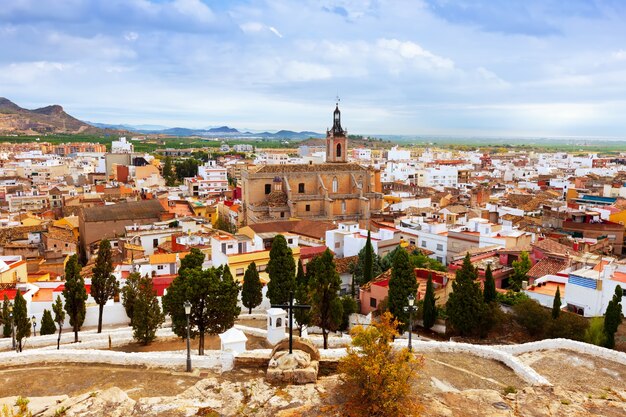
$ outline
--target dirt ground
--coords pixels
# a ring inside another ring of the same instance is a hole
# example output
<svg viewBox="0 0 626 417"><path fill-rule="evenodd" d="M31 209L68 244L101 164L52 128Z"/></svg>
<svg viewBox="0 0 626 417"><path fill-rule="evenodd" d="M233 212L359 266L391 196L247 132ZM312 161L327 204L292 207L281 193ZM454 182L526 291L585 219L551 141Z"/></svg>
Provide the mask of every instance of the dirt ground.
<svg viewBox="0 0 626 417"><path fill-rule="evenodd" d="M134 342L124 345L112 348L113 351L130 352L143 352L166 351L173 351L186 350L186 340L176 337L171 338L160 338L148 345L144 346L138 343ZM248 350L271 348L266 339L248 335L246 346ZM205 336L205 350L220 350L220 338L215 334L210 336ZM198 339L191 339L191 349L197 352L198 344Z"/></svg>
<svg viewBox="0 0 626 417"><path fill-rule="evenodd" d="M623 320L622 324L620 325L616 334L615 337L616 344L615 349L624 352L626 352L626 320Z"/></svg>
<svg viewBox="0 0 626 417"><path fill-rule="evenodd" d="M267 329L267 322L266 320L254 319L246 319L242 320L237 320L236 323L237 324L245 326L263 329Z"/></svg>
<svg viewBox="0 0 626 417"><path fill-rule="evenodd" d="M424 354L424 364L417 382L418 391L423 393L432 392L439 392L443 389L448 391L471 389L491 389L503 392L506 387L512 387L519 389L528 385L505 365L497 361L482 358L471 355L435 352Z"/></svg>
<svg viewBox="0 0 626 417"><path fill-rule="evenodd" d="M545 351L522 354L519 358L549 380L552 383L566 389L587 392L591 395L603 396L612 390L626 390L626 367L615 362L608 361L588 355L566 350Z"/></svg>
<svg viewBox="0 0 626 417"><path fill-rule="evenodd" d="M202 376L156 369L149 369L138 367L119 367L108 365L92 365L50 364L52 365L7 368L0 370L0 398L19 395L29 397L63 395L73 396L116 386L125 391L133 399L150 396L168 396L175 395L196 384Z"/></svg>

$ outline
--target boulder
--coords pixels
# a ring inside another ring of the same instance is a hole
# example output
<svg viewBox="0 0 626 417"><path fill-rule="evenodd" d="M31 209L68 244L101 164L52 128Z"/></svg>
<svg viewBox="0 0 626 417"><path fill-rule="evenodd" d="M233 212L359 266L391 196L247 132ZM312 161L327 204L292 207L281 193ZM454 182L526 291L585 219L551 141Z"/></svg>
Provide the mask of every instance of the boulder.
<svg viewBox="0 0 626 417"><path fill-rule="evenodd" d="M318 349L313 344L310 340L294 336L293 339L293 351L298 350L306 352L310 355L311 360L318 361L320 360L320 354ZM286 338L277 343L273 349L270 357L274 357L275 353L281 351L289 349L289 340L290 339Z"/></svg>

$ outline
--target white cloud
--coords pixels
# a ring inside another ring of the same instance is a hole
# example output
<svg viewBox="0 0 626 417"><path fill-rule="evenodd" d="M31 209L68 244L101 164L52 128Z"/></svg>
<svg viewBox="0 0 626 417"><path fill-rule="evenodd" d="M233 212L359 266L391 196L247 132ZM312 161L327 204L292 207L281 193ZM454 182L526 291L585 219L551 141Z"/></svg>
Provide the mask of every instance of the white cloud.
<svg viewBox="0 0 626 417"><path fill-rule="evenodd" d="M328 79L332 77L332 73L330 69L325 66L319 64L299 61L289 61L283 68L281 72L282 74L287 80L300 82L318 80Z"/></svg>
<svg viewBox="0 0 626 417"><path fill-rule="evenodd" d="M382 38L377 41L377 47L382 50L391 51L406 60L414 62L417 66L435 69L450 70L454 69L454 62L450 59L436 55L423 48L418 44L410 41L405 41L403 42L396 39L390 39Z"/></svg>
<svg viewBox="0 0 626 417"><path fill-rule="evenodd" d="M280 38L283 38L283 35L275 28L271 26L267 28L270 30L268 31L270 31Z"/></svg>
<svg viewBox="0 0 626 417"><path fill-rule="evenodd" d="M266 32L270 32L280 38L283 38L283 36L275 27L266 25L258 22L247 22L240 25L239 26L242 31L247 34L259 33Z"/></svg>
<svg viewBox="0 0 626 417"><path fill-rule="evenodd" d="M621 61L626 60L626 51L621 49L620 50L613 52L611 55L612 58L617 61Z"/></svg>
<svg viewBox="0 0 626 417"><path fill-rule="evenodd" d="M124 38L128 41L132 42L136 41L139 37L139 35L137 32L129 31L131 32L127 32L124 34Z"/></svg>

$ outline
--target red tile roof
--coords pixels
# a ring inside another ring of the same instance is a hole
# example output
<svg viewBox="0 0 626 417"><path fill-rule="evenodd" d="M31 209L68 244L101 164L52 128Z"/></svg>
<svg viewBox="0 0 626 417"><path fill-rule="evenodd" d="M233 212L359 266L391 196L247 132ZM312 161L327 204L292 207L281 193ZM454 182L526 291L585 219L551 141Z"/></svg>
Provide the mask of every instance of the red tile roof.
<svg viewBox="0 0 626 417"><path fill-rule="evenodd" d="M568 261L565 259L547 257L543 258L533 265L527 274L528 277L536 279L540 278L546 275L555 275L564 269L568 267Z"/></svg>

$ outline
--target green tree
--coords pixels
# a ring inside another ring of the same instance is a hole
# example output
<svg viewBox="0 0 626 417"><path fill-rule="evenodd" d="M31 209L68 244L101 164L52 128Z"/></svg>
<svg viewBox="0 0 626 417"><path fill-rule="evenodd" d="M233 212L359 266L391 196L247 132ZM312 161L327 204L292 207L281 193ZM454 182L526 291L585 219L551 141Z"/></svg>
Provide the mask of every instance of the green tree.
<svg viewBox="0 0 626 417"><path fill-rule="evenodd" d="M57 343L57 349L60 349L60 343L63 325L65 318L65 312L63 308L63 303L61 297L57 295L55 302L52 306L53 311L55 315L54 320L57 324L59 329Z"/></svg>
<svg viewBox="0 0 626 417"><path fill-rule="evenodd" d="M216 229L224 231L228 233L234 233L236 232L236 228L231 222L224 218L224 216L219 216L216 221L213 227Z"/></svg>
<svg viewBox="0 0 626 417"><path fill-rule="evenodd" d="M351 265L350 272L353 276L353 279L356 284L360 286L365 284L367 282L364 277L366 250L367 244L359 252L357 256L356 262ZM372 256L372 270L371 277L373 278L378 276L383 272L382 263L383 263L381 259L377 254L373 253Z"/></svg>
<svg viewBox="0 0 626 417"><path fill-rule="evenodd" d="M179 274L186 269L200 268L201 270L205 258L205 254L197 248L192 248L188 254L180 261L181 265L179 269Z"/></svg>
<svg viewBox="0 0 626 417"><path fill-rule="evenodd" d="M23 348L22 343L23 339L31 335L31 323L28 316L26 301L18 289L14 301L13 314L15 329L15 336L18 343L18 349L21 353Z"/></svg>
<svg viewBox="0 0 626 417"><path fill-rule="evenodd" d="M349 321L350 315L357 312L358 305L356 301L353 297L349 295L341 296L342 310L342 319L341 324L339 328L340 331L347 331L349 328Z"/></svg>
<svg viewBox="0 0 626 417"><path fill-rule="evenodd" d="M164 162L162 173L163 178L165 179L167 187L168 186L174 186L176 178L173 172L172 161L170 157L166 155Z"/></svg>
<svg viewBox="0 0 626 417"><path fill-rule="evenodd" d="M73 255L68 260L65 267L65 287L62 293L65 299L65 308L75 335L75 342L78 343L78 333L84 321L86 312L86 301L88 297L85 286L84 280L80 273L81 269L78 263L77 255Z"/></svg>
<svg viewBox="0 0 626 417"><path fill-rule="evenodd" d="M530 335L540 337L544 335L547 330L547 324L550 318L550 314L547 309L543 307L537 302L531 299L526 299L519 302L513 306L513 313L516 321L527 330Z"/></svg>
<svg viewBox="0 0 626 417"><path fill-rule="evenodd" d="M98 323L98 328L97 332L101 334L102 328L102 319L105 304L117 294L119 290L119 286L116 278L112 273L114 269L112 261L111 245L107 238L100 241L97 258L93 270L93 274L91 282L91 295L99 306Z"/></svg>
<svg viewBox="0 0 626 417"><path fill-rule="evenodd" d="M193 177L197 176L198 172L199 161L193 158L189 158L175 163L175 173L178 180L182 182L185 178Z"/></svg>
<svg viewBox="0 0 626 417"><path fill-rule="evenodd" d="M437 319L437 315L436 302L432 280L432 274L429 274L424 298L423 307L423 327L426 329L431 329Z"/></svg>
<svg viewBox="0 0 626 417"><path fill-rule="evenodd" d="M324 344L324 349L327 349L328 343L328 332L337 330L341 324L343 309L341 301L338 294L341 286L341 280L335 265L333 255L328 248L322 255L316 257L307 264L307 271L311 270L309 284L311 300L311 318L312 324L316 325L322 329Z"/></svg>
<svg viewBox="0 0 626 417"><path fill-rule="evenodd" d="M468 253L464 259L462 267L456 271L456 278L452 285L453 291L450 295L446 304L446 311L450 323L454 329L464 336L473 334L480 330L484 314L486 314L486 306L480 286L476 281L477 273L476 269L472 266L469 254Z"/></svg>
<svg viewBox="0 0 626 417"><path fill-rule="evenodd" d="M241 296L244 307L248 308L250 314L252 313L252 309L260 305L262 301L262 288L263 288L255 262L251 262L248 266L245 272L244 277Z"/></svg>
<svg viewBox="0 0 626 417"><path fill-rule="evenodd" d="M400 250L394 258L391 275L389 282L389 290L388 294L389 310L400 323L400 332L409 328L409 312L404 310L408 303L408 295L416 296L418 286L415 274L414 269L410 263L408 253L404 250Z"/></svg>
<svg viewBox="0 0 626 417"><path fill-rule="evenodd" d="M551 314L553 319L557 319L559 317L561 306L560 290L558 286L556 291L553 303L552 312Z"/></svg>
<svg viewBox="0 0 626 417"><path fill-rule="evenodd" d="M489 304L495 301L497 296L495 282L491 268L491 264L487 264L487 267L485 271L485 280L484 285L483 296L485 303Z"/></svg>
<svg viewBox="0 0 626 417"><path fill-rule="evenodd" d="M56 331L56 327L53 319L50 310L44 309L42 318L41 323L40 331L40 335L45 335L54 334Z"/></svg>
<svg viewBox="0 0 626 417"><path fill-rule="evenodd" d="M306 305L310 304L309 289L309 285L310 269L305 273L301 260L299 260L298 265L296 279L295 302L301 305ZM310 325L310 309L295 309L293 314L298 326L300 336L302 336L303 327Z"/></svg>
<svg viewBox="0 0 626 417"><path fill-rule="evenodd" d="M190 334L192 338L199 337L198 353L204 355L204 334L215 334L220 333L232 327L240 312L237 302L239 289L237 284L232 278L229 268L211 268L204 270L197 266L182 268L168 289L167 293L163 298L163 304L165 311L171 316L173 332L182 338L186 338L186 317L183 304L187 301L191 302L190 327Z"/></svg>
<svg viewBox="0 0 626 417"><path fill-rule="evenodd" d="M132 326L134 339L146 346L155 339L157 330L163 323L165 318L158 301L156 293L153 287L152 279L149 277L144 277L139 280L138 291L134 302Z"/></svg>
<svg viewBox="0 0 626 417"><path fill-rule="evenodd" d="M9 311L10 307L10 302L6 294L5 294L2 307L2 315L3 333L3 337L11 337L12 330L11 329L12 324L11 314Z"/></svg>
<svg viewBox="0 0 626 417"><path fill-rule="evenodd" d="M416 268L423 268L437 271L446 272L447 268L440 262L423 254L420 250L414 250L410 255L410 261L412 265Z"/></svg>
<svg viewBox="0 0 626 417"><path fill-rule="evenodd" d="M512 262L513 271L509 279L510 285L515 291L519 291L522 287L522 281L527 280L527 274L530 269L532 265L527 252L526 251L522 251L518 260Z"/></svg>
<svg viewBox="0 0 626 417"><path fill-rule="evenodd" d="M130 320L130 326L134 325L133 324L134 310L135 303L139 290L139 286L141 279L141 275L137 272L132 272L126 279L126 284L121 288L122 299L122 303L124 307L126 313Z"/></svg>
<svg viewBox="0 0 626 417"><path fill-rule="evenodd" d="M270 254L270 258L266 269L270 280L268 284L267 296L272 304L284 304L289 302L290 295L295 291L295 279L296 267L292 251L288 246L286 240L283 235L277 234L272 243Z"/></svg>
<svg viewBox="0 0 626 417"><path fill-rule="evenodd" d="M589 326L585 332L584 341L587 343L593 344L597 346L604 346L606 342L606 337L604 333L604 317L595 317L590 320Z"/></svg>
<svg viewBox="0 0 626 417"><path fill-rule="evenodd" d="M369 229L368 231L366 243L364 249L365 249L363 265L363 284L370 282L374 278L373 273L373 248L371 242L371 233Z"/></svg>
<svg viewBox="0 0 626 417"><path fill-rule="evenodd" d="M605 347L612 349L615 347L615 334L622 321L622 309L621 300L624 293L620 285L616 286L614 294L611 301L609 301L605 314L604 321Z"/></svg>

